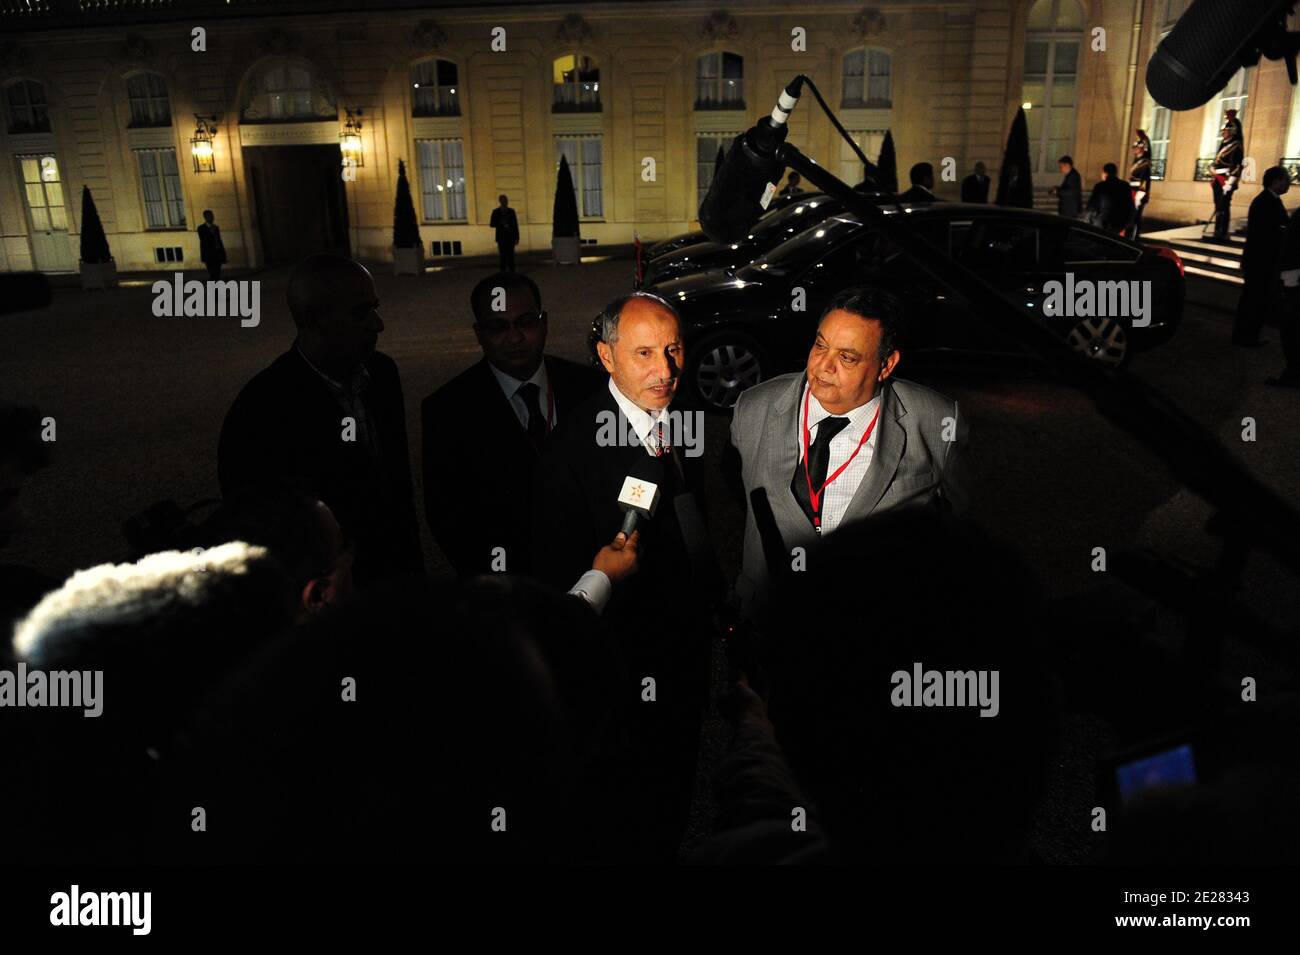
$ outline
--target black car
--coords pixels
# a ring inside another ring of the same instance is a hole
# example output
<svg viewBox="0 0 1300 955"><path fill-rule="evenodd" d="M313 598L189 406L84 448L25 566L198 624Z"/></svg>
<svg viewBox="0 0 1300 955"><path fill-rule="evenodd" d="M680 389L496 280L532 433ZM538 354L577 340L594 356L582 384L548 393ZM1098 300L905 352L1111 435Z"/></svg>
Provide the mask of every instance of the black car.
<svg viewBox="0 0 1300 955"><path fill-rule="evenodd" d="M821 309L835 293L851 285L868 284L894 291L904 302L905 324L901 345L910 367L987 359L1041 368L1041 360L973 314L968 306L909 260L884 237L848 213L835 216L791 238L744 268L707 270L662 283L653 289L680 309L686 326L686 366L683 373L688 393L708 407L728 409L742 390L776 374L803 368ZM884 207L888 215L906 215L906 225L942 253L969 267L1003 291L1020 309L1038 316L1078 350L1094 359L1120 365L1135 351L1167 340L1181 320L1184 294L1183 264L1172 250L1146 247L1077 221L1034 211L983 205L936 203ZM1089 286L1098 293L1090 310L1079 292Z"/></svg>
<svg viewBox="0 0 1300 955"><path fill-rule="evenodd" d="M844 210L843 204L821 193L814 193L777 211L765 214L741 241L728 244L712 242L701 234L700 240L662 253L647 261L641 286L651 291L657 285L680 276L708 269L738 268L751 262L812 225Z"/></svg>
<svg viewBox="0 0 1300 955"><path fill-rule="evenodd" d="M648 247L643 254L644 260L647 264L654 259L674 252L687 246L709 241L707 235L702 230L693 230L658 242ZM820 196L820 193L798 193L800 194L774 196L762 218L765 219L795 203L814 195Z"/></svg>

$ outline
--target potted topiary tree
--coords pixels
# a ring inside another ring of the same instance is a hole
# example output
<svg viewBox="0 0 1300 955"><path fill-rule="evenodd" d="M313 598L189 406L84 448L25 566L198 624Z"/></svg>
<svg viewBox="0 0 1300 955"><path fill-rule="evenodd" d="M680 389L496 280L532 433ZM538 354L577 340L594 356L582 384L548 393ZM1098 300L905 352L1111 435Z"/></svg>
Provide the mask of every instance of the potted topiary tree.
<svg viewBox="0 0 1300 955"><path fill-rule="evenodd" d="M393 242L394 275L409 274L423 274L423 249L408 180L406 176L404 162L399 160L398 179L394 211Z"/></svg>
<svg viewBox="0 0 1300 955"><path fill-rule="evenodd" d="M897 194L898 189L897 162L892 130L887 129L876 164L880 183L880 188L884 191Z"/></svg>
<svg viewBox="0 0 1300 955"><path fill-rule="evenodd" d="M88 187L83 185L81 218L83 223L80 238L80 274L83 289L98 289L115 288L117 284L115 264L110 251L100 218Z"/></svg>
<svg viewBox="0 0 1300 955"><path fill-rule="evenodd" d="M1023 107L1018 110L1010 131L1000 173L995 205L1033 209L1034 203L1027 121Z"/></svg>
<svg viewBox="0 0 1300 955"><path fill-rule="evenodd" d="M553 212L553 253L556 264L575 264L580 262L580 239L579 218L573 183L566 157L562 156L558 173Z"/></svg>

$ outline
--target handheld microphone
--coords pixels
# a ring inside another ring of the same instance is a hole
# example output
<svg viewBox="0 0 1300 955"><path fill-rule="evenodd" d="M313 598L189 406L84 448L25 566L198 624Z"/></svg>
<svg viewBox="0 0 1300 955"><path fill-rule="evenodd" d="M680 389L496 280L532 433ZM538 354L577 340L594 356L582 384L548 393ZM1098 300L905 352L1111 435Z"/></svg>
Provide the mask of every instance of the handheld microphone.
<svg viewBox="0 0 1300 955"><path fill-rule="evenodd" d="M743 238L767 209L785 167L775 156L776 149L785 139L788 132L786 121L798 101L804 79L802 75L795 78L784 90L771 114L735 138L699 209L699 220L704 231L711 241L722 244L731 244Z"/></svg>
<svg viewBox="0 0 1300 955"><path fill-rule="evenodd" d="M1284 19L1296 0L1195 0L1168 35L1160 43L1148 66L1146 77L1147 89L1156 102L1172 110L1187 110L1202 106L1221 90L1241 67L1256 64L1261 55L1274 59L1287 59L1289 75L1295 83L1296 34L1286 33Z"/></svg>
<svg viewBox="0 0 1300 955"><path fill-rule="evenodd" d="M658 485L641 477L629 475L625 479L617 501L626 513L621 528L622 533L630 537L633 532L640 517L651 518L654 514L660 498Z"/></svg>

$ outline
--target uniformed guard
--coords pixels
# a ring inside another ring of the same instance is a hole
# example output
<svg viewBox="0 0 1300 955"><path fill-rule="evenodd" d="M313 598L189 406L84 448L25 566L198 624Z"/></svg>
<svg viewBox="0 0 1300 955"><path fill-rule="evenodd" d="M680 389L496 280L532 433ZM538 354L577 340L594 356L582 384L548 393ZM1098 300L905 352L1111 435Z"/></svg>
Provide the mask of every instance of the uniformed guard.
<svg viewBox="0 0 1300 955"><path fill-rule="evenodd" d="M1214 228L1213 237L1215 241L1228 241L1228 232L1230 223L1232 195L1238 187L1244 158L1244 140L1241 123L1237 118L1237 110L1228 110L1221 134L1221 145L1213 163L1211 182L1215 205Z"/></svg>

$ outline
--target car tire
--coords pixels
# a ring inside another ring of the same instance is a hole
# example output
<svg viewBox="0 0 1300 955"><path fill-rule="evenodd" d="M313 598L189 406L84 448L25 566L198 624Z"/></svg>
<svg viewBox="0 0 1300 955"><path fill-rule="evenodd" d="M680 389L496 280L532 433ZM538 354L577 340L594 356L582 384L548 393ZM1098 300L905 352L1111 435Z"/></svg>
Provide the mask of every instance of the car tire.
<svg viewBox="0 0 1300 955"><path fill-rule="evenodd" d="M688 354L684 376L691 399L703 408L713 411L730 411L741 391L765 380L767 359L762 347L754 338L741 332L726 330L712 333L691 346Z"/></svg>
<svg viewBox="0 0 1300 955"><path fill-rule="evenodd" d="M1093 317L1079 320L1067 334L1067 341L1074 349L1090 359L1100 361L1116 368L1126 365L1133 351L1128 332L1120 322L1110 317Z"/></svg>

